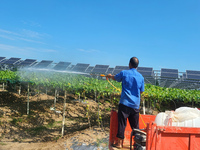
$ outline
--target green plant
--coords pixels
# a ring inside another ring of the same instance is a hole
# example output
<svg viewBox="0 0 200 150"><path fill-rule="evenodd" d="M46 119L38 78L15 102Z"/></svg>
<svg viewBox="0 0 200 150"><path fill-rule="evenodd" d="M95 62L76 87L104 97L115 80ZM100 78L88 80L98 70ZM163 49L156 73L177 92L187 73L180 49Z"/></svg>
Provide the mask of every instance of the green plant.
<svg viewBox="0 0 200 150"><path fill-rule="evenodd" d="M16 118L13 118L13 120L11 122L12 125L16 126L18 121Z"/></svg>
<svg viewBox="0 0 200 150"><path fill-rule="evenodd" d="M51 128L55 126L55 122L56 123L54 119L50 119L46 121L48 122L47 127L47 128Z"/></svg>
<svg viewBox="0 0 200 150"><path fill-rule="evenodd" d="M0 142L0 145L6 145L6 143Z"/></svg>
<svg viewBox="0 0 200 150"><path fill-rule="evenodd" d="M60 135L53 138L53 141L54 139L57 143L57 140L62 136Z"/></svg>
<svg viewBox="0 0 200 150"><path fill-rule="evenodd" d="M43 126L38 126L40 127L29 128L27 131L28 133L35 136L42 133L44 131L48 130L47 127Z"/></svg>

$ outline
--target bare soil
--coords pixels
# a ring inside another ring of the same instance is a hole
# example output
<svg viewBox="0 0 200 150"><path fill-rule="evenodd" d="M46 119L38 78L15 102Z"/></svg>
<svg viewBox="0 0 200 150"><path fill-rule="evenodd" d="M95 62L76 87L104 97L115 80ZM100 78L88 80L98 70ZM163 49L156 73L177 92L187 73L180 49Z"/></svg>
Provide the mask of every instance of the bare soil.
<svg viewBox="0 0 200 150"><path fill-rule="evenodd" d="M56 103L56 114L54 110L54 96L43 94L36 94L29 97L30 104L29 105L29 115L27 115L27 107L28 95L20 95L16 93L4 91L0 91L0 150L63 150L70 149L74 143L83 144L92 144L94 143L99 144L104 147L108 147L107 143L101 141L101 140L109 137L109 125L110 111L112 108L111 103L107 100L103 98L96 102L94 99L79 100L74 94L68 94L66 102L64 137L61 136L63 116L63 106L64 96L58 96ZM100 117L97 116L99 111Z"/></svg>

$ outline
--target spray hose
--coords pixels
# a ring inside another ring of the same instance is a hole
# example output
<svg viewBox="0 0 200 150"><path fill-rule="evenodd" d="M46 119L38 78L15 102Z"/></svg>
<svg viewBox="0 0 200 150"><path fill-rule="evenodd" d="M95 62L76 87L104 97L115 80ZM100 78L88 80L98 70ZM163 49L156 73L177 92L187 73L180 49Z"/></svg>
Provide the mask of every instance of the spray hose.
<svg viewBox="0 0 200 150"><path fill-rule="evenodd" d="M109 81L108 77L105 76L107 75L102 74L99 76L103 77L107 77L106 78L109 84L118 91L121 92L121 90L116 87ZM139 114L139 115L146 129L146 125L140 113Z"/></svg>
<svg viewBox="0 0 200 150"><path fill-rule="evenodd" d="M99 75L102 77L106 77L107 80L110 85L118 91L121 92L121 90L116 87L109 81L108 77L107 77L103 74Z"/></svg>

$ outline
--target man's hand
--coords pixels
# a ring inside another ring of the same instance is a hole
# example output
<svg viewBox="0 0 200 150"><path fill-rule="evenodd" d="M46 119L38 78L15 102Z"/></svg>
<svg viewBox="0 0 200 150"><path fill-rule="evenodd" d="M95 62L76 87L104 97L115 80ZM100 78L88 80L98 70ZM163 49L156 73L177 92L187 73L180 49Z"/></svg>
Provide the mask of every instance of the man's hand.
<svg viewBox="0 0 200 150"><path fill-rule="evenodd" d="M106 78L110 78L108 79L112 78L110 79L115 80L114 75L110 74L106 75Z"/></svg>
<svg viewBox="0 0 200 150"><path fill-rule="evenodd" d="M106 77L110 79L112 76L113 75L110 74L106 75Z"/></svg>

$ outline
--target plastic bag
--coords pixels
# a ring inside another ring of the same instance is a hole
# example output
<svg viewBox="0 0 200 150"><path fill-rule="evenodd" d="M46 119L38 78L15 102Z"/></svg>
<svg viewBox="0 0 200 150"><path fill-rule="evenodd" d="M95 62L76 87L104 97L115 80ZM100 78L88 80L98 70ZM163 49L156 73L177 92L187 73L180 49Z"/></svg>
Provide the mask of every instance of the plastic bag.
<svg viewBox="0 0 200 150"><path fill-rule="evenodd" d="M199 118L200 116L200 110L199 110L196 108L185 107L181 107L179 108L174 111L167 111L159 113L156 117L155 122L158 126L171 126L172 124L172 122L183 122L189 120L196 119L194 118Z"/></svg>
<svg viewBox="0 0 200 150"><path fill-rule="evenodd" d="M200 110L199 110L196 108L185 107L181 107L177 109L176 108L175 113L174 111L171 117L172 118L172 122L182 122L188 120L194 119L200 117Z"/></svg>

